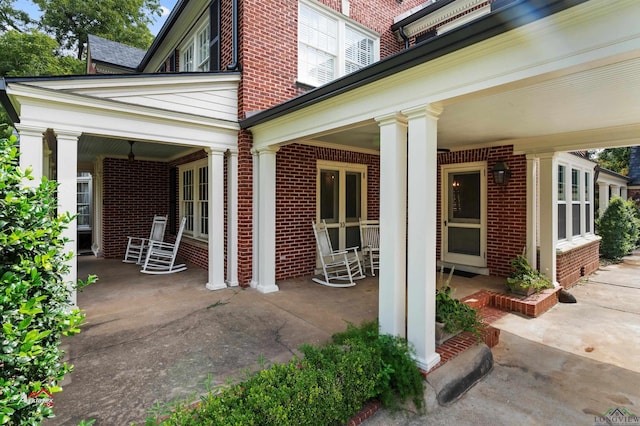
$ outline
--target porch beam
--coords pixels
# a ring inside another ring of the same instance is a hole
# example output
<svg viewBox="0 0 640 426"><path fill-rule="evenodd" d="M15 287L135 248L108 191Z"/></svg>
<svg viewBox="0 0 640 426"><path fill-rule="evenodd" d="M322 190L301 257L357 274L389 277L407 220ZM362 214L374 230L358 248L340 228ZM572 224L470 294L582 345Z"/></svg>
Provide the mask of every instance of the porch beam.
<svg viewBox="0 0 640 426"><path fill-rule="evenodd" d="M56 169L58 186L57 193L57 203L59 213L67 213L74 217L77 213L77 157L79 132L70 132L56 131L57 142ZM75 290L75 286L77 279L77 219L74 218L62 232L62 236L69 240L65 245L65 253L73 253L73 257L69 261L69 270L64 279L69 285L74 287L72 294L72 304L77 306L77 294Z"/></svg>
<svg viewBox="0 0 640 426"><path fill-rule="evenodd" d="M208 281L205 287L210 290L216 290L226 288L224 277L224 163L225 153L224 151L207 148L208 162L208 196L209 204L208 219L209 223L208 236Z"/></svg>
<svg viewBox="0 0 640 426"><path fill-rule="evenodd" d="M540 265L539 270L549 278L551 279L555 286L558 286L556 275L556 252L558 229L558 211L557 207L558 203L558 168L556 159L557 155L552 153L539 156L540 160L539 164L540 184L539 190L541 195L540 200Z"/></svg>
<svg viewBox="0 0 640 426"><path fill-rule="evenodd" d="M419 367L426 371L432 369L440 360L440 356L435 350L436 239L437 219L437 120L442 111L439 106L431 104L404 112L408 118L408 194L407 284L407 339L416 349L416 361Z"/></svg>
<svg viewBox="0 0 640 426"><path fill-rule="evenodd" d="M239 285L238 278L238 154L237 150L229 150L227 158L227 286L234 287Z"/></svg>
<svg viewBox="0 0 640 426"><path fill-rule="evenodd" d="M388 116L377 118L380 129L380 248L381 253L379 277L379 316L380 331L383 333L406 337L406 231L407 139L407 124L406 117L396 114Z"/></svg>
<svg viewBox="0 0 640 426"><path fill-rule="evenodd" d="M259 151L258 155L259 161L258 198L258 210L259 214L258 221L258 244L259 248L258 259L258 283L256 287L259 292L264 293L270 293L280 290L275 283L276 240L276 153L280 147L270 147Z"/></svg>

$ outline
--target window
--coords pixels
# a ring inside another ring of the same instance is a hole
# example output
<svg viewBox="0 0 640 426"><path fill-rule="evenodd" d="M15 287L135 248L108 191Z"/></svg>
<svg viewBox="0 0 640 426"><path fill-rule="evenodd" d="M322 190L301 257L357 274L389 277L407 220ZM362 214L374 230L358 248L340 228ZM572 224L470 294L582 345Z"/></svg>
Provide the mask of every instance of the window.
<svg viewBox="0 0 640 426"><path fill-rule="evenodd" d="M207 240L208 234L208 168L206 160L184 165L179 167L180 183L180 217L186 217L186 221L184 233L197 239Z"/></svg>
<svg viewBox="0 0 640 426"><path fill-rule="evenodd" d="M91 230L91 203L92 177L90 173L80 172L77 176L77 228L79 231L86 230Z"/></svg>
<svg viewBox="0 0 640 426"><path fill-rule="evenodd" d="M209 47L210 35L209 20L205 19L198 26L196 31L186 38L184 43L179 47L180 55L180 71L186 72L195 71L200 71L202 72L210 70L210 51Z"/></svg>
<svg viewBox="0 0 640 426"><path fill-rule="evenodd" d="M558 180L557 184L558 192L557 204L558 224L558 240L570 241L575 238L583 237L593 232L592 220L593 216L592 211L593 207L592 203L593 195L592 180L593 164L589 162L582 163L578 157L574 159L568 153L558 166Z"/></svg>
<svg viewBox="0 0 640 426"><path fill-rule="evenodd" d="M379 36L374 33L363 28L334 11L319 6L300 2L299 7L298 44L298 80L303 83L318 86L329 82L341 76L358 70L374 62L379 59Z"/></svg>

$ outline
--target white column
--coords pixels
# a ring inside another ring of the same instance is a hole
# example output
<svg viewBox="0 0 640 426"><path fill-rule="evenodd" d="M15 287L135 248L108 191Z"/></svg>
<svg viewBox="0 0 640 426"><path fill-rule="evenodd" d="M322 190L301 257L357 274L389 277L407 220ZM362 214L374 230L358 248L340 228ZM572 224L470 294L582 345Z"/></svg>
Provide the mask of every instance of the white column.
<svg viewBox="0 0 640 426"><path fill-rule="evenodd" d="M616 196L620 197L620 186L618 185L611 185L611 198L615 197Z"/></svg>
<svg viewBox="0 0 640 426"><path fill-rule="evenodd" d="M620 196L624 199L622 200L627 200L628 198L628 188L625 186L624 186L620 188Z"/></svg>
<svg viewBox="0 0 640 426"><path fill-rule="evenodd" d="M103 228L102 222L103 208L103 183L104 157L99 156L94 163L93 188L93 207L92 250L95 256L102 256Z"/></svg>
<svg viewBox="0 0 640 426"><path fill-rule="evenodd" d="M394 115L378 118L380 129L380 223L381 231L380 240L381 264L379 274L379 321L381 333L405 337L406 333L406 207L407 163L407 127L406 118L399 115Z"/></svg>
<svg viewBox="0 0 640 426"><path fill-rule="evenodd" d="M27 184L31 186L38 186L44 173L43 167L44 163L43 140L43 134L46 129L42 128L38 128L17 123L15 126L18 131L19 135L20 166L22 170L26 170L30 166L32 170L33 181L28 181Z"/></svg>
<svg viewBox="0 0 640 426"><path fill-rule="evenodd" d="M210 290L216 290L226 288L224 277L224 164L225 152L207 149L208 155L208 190L209 212L208 265L208 282L205 287Z"/></svg>
<svg viewBox="0 0 640 426"><path fill-rule="evenodd" d="M257 290L263 293L271 293L279 290L275 282L276 216L276 154L278 147L271 148L259 151L259 186L258 203L259 207L258 228L259 233L258 240L258 281Z"/></svg>
<svg viewBox="0 0 640 426"><path fill-rule="evenodd" d="M599 192L599 216L601 216L607 208L609 203L609 185L604 182L598 182Z"/></svg>
<svg viewBox="0 0 640 426"><path fill-rule="evenodd" d="M434 367L440 360L440 356L435 350L435 306L436 276L437 182L437 121L442 109L434 105L426 106L405 112L408 118L408 199L407 285L407 339L416 349L416 361L419 367L427 371Z"/></svg>
<svg viewBox="0 0 640 426"><path fill-rule="evenodd" d="M537 268L537 222L538 200L538 183L537 179L538 171L538 161L536 157L527 155L526 198L527 196L526 235L527 258L534 269Z"/></svg>
<svg viewBox="0 0 640 426"><path fill-rule="evenodd" d="M58 211L59 214L67 213L74 217L77 213L77 160L78 138L81 133L65 132L56 132L57 138L57 162L56 167L58 187L57 191ZM70 285L75 286L77 279L77 220L75 219L68 224L67 228L62 232L62 236L68 239L65 248L65 253L73 253L73 257L69 261L69 271L64 279ZM72 294L72 304L77 306L77 295L75 289Z"/></svg>
<svg viewBox="0 0 640 426"><path fill-rule="evenodd" d="M259 179L259 159L257 151L251 149L252 159L252 239L252 277L250 285L253 289L258 287L259 267L259 216L259 194L260 190Z"/></svg>
<svg viewBox="0 0 640 426"><path fill-rule="evenodd" d="M233 287L238 286L238 191L238 152L234 150L230 150L227 159L227 285Z"/></svg>
<svg viewBox="0 0 640 426"><path fill-rule="evenodd" d="M557 215L558 195L558 179L557 166L554 154L540 156L539 170L540 182L539 190L541 195L540 198L540 266L539 270L552 280L556 286L558 285L556 279L556 250L558 230L558 219ZM568 199L568 207L570 204L570 191L567 195Z"/></svg>

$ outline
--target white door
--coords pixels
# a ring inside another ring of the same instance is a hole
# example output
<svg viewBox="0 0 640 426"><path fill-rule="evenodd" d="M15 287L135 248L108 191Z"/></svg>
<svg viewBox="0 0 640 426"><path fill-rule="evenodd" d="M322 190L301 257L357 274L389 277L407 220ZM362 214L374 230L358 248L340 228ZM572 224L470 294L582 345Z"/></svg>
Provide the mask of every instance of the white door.
<svg viewBox="0 0 640 426"><path fill-rule="evenodd" d="M486 267L486 162L481 162L442 166L442 258L443 262L478 267Z"/></svg>
<svg viewBox="0 0 640 426"><path fill-rule="evenodd" d="M317 222L325 221L327 225L334 250L360 246L359 218L366 219L366 203L367 185L366 177L367 165L323 161L319 161L317 176L317 211L316 218Z"/></svg>

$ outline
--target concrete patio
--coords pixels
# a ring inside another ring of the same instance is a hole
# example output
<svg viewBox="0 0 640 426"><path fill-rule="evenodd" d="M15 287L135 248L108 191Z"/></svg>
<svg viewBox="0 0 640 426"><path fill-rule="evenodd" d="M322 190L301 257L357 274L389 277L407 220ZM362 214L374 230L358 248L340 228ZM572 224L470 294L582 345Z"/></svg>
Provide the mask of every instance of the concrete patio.
<svg viewBox="0 0 640 426"><path fill-rule="evenodd" d="M100 277L100 281L78 294L78 304L88 315L81 334L65 340L68 361L76 366L62 392L54 396L55 419L46 421L45 425L76 425L82 419L96 419L96 425L120 425L143 422L149 411L157 404L192 397L206 389L206 383L215 386L244 376L247 371L274 362L286 362L302 343L318 344L327 341L333 333L344 330L348 322L356 324L376 318L378 311L378 280L370 276L351 288L330 288L313 283L310 277L278 283L281 291L265 295L251 289L232 288L211 292L204 287L207 277L206 271L193 267L179 274L155 276L141 274L135 265L86 256L79 259L79 278L93 272ZM552 419L579 405L580 397L566 390L566 396L540 388L540 378L549 376L548 383L558 387L557 379L573 384L591 401L586 408L594 413L614 405L640 406L640 397L637 385L640 380L640 341L638 304L640 285L636 278L639 268L614 265L599 271L570 291L579 298L576 305L558 305L539 318L533 319L510 313L493 324L502 330L501 343L493 350L496 361L495 370L451 408L439 408L431 399L429 416L443 420L450 416L460 424L468 413L457 411L481 404L495 404L500 417L489 420L492 407L486 407L486 424L509 424L521 409L494 399L506 398L514 386L533 401L553 399L555 406L526 407L532 422L521 424L546 424L541 419ZM504 280L482 276L467 278L453 276L454 296L461 298L482 289L500 291ZM420 416L391 416L383 410L368 422L375 424L421 424L428 418ZM567 418L567 425L585 417L585 412L578 412ZM481 395L475 388L485 389Z"/></svg>

